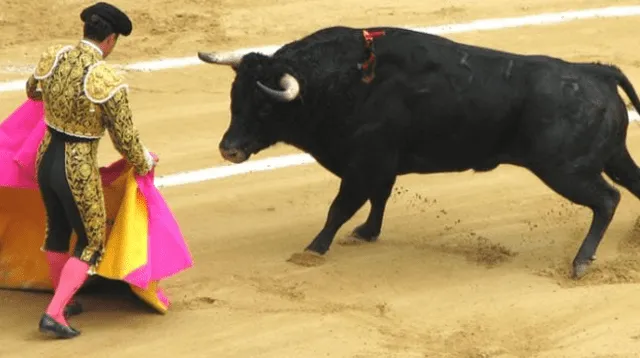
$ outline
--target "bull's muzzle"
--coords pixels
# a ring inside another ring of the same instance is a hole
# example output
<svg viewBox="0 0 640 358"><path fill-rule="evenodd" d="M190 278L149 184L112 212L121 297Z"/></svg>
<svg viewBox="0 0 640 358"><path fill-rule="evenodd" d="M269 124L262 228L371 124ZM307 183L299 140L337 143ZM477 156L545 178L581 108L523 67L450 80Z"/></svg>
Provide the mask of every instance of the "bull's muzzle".
<svg viewBox="0 0 640 358"><path fill-rule="evenodd" d="M239 147L231 145L228 141L224 140L220 143L219 150L222 157L226 160L233 163L239 163L243 162L247 160L249 156L247 152L243 149L239 149Z"/></svg>
<svg viewBox="0 0 640 358"><path fill-rule="evenodd" d="M225 150L220 148L220 152L223 158L228 161L234 163L240 163L245 161L249 158L248 157L247 153L241 150L237 149L229 149Z"/></svg>

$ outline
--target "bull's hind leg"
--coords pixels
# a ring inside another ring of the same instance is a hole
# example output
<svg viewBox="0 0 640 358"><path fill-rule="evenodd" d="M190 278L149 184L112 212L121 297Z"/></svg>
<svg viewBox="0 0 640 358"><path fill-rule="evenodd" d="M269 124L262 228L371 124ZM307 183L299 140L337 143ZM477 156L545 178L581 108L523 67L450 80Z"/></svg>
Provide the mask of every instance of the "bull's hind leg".
<svg viewBox="0 0 640 358"><path fill-rule="evenodd" d="M579 174L558 168L551 170L546 170L542 173L536 173L551 189L574 203L588 207L593 211L593 217L588 233L583 241L573 262L573 278L578 279L585 275L590 264L595 258L596 251L611 221L620 200L620 194L618 190L607 183L600 173Z"/></svg>
<svg viewBox="0 0 640 358"><path fill-rule="evenodd" d="M618 152L611 157L605 166L605 173L616 183L624 187L640 199L640 169L630 155L626 147L622 147Z"/></svg>

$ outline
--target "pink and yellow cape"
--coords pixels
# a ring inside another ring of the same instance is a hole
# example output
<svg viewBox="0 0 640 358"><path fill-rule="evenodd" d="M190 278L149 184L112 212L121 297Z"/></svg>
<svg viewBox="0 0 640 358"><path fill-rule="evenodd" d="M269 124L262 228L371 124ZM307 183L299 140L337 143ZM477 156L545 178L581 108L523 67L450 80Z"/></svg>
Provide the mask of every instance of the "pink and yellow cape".
<svg viewBox="0 0 640 358"><path fill-rule="evenodd" d="M125 159L121 159L106 167L100 168L108 217L112 223L107 229L107 238L104 256L96 271L97 275L110 279L126 282L137 296L161 313L166 313L170 302L159 286L160 281L193 266L192 258L176 220L154 183L154 172L141 176L137 175ZM46 260L41 248L44 238L46 216L35 178L35 164L37 149L45 131L43 103L37 101L27 100L6 119L0 123L0 288L52 290Z"/></svg>

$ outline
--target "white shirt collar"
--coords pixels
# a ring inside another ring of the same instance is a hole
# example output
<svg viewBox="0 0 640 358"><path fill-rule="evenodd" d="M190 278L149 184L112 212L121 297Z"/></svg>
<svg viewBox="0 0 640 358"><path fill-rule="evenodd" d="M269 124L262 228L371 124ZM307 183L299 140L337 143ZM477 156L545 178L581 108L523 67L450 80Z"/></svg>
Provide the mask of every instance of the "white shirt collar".
<svg viewBox="0 0 640 358"><path fill-rule="evenodd" d="M103 52L98 46L91 42L84 39L82 39L81 42L91 47L97 51L101 56L104 56Z"/></svg>

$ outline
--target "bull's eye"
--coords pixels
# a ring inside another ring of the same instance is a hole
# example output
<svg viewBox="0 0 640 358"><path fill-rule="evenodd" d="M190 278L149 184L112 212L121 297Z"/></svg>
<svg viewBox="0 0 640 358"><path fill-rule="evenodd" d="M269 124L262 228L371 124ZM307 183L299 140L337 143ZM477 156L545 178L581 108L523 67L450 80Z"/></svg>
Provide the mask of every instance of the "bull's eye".
<svg viewBox="0 0 640 358"><path fill-rule="evenodd" d="M263 107L259 109L258 116L261 118L265 118L269 116L271 112L271 108L267 107Z"/></svg>

